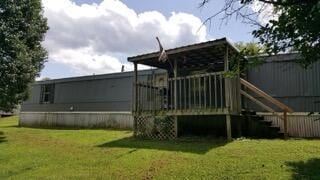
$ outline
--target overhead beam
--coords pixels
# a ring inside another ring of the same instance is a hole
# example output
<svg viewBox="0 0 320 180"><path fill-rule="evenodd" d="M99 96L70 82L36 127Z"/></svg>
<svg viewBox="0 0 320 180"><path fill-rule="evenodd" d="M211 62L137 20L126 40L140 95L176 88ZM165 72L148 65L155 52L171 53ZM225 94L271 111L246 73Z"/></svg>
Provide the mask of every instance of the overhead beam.
<svg viewBox="0 0 320 180"><path fill-rule="evenodd" d="M223 38L221 39L215 40L202 43L195 44L181 47L172 49L166 50L167 54L170 55L185 52L200 49L208 47L220 45L225 44L229 44L226 39L227 38ZM136 61L140 61L152 58L155 58L159 56L159 52L155 52L147 54L131 57L128 58L128 61L132 62Z"/></svg>

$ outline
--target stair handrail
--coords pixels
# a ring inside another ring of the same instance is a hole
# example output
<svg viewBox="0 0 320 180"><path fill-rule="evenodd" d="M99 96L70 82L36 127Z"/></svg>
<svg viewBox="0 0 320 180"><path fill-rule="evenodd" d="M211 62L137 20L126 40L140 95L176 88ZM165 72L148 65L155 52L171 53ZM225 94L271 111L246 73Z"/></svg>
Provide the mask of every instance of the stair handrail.
<svg viewBox="0 0 320 180"><path fill-rule="evenodd" d="M255 98L244 91L242 90L240 90L240 94L243 95L258 105L264 109L270 112L274 115L278 117L283 120L284 118L273 110L272 108L264 104L260 101Z"/></svg>
<svg viewBox="0 0 320 180"><path fill-rule="evenodd" d="M287 113L293 113L293 110L289 107L282 103L276 99L272 97L263 91L247 81L241 78L240 79L240 84L244 86L252 91L258 95L259 95L265 99L278 107L283 110L283 117L279 116L273 109L268 106L264 104L260 101L251 96L247 93L245 91L241 90L241 94L245 96L259 105L270 112L276 115L282 119L284 124L284 138L286 139L288 136L288 130L287 117Z"/></svg>
<svg viewBox="0 0 320 180"><path fill-rule="evenodd" d="M284 111L291 113L294 111L289 107L276 99L272 97L263 91L247 81L241 78L240 79L240 83L246 87L251 90L255 93L259 95L265 99L272 103Z"/></svg>

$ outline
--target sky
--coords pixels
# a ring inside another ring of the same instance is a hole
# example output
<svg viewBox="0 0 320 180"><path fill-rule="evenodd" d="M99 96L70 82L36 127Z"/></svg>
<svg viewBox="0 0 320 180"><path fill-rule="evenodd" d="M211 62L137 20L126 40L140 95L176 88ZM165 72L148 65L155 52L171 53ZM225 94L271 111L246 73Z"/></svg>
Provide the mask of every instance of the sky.
<svg viewBox="0 0 320 180"><path fill-rule="evenodd" d="M201 0L99 0L42 0L44 11L44 15L48 20L48 24L50 28L46 35L43 45L48 51L48 58L38 80L44 78L49 78L54 79L59 78L108 73L120 72L122 64L127 72L133 69L133 65L127 62L127 57L140 54L156 51L158 50L158 46L155 36L159 37L165 49L226 37L233 42L237 42L241 41L246 42L255 41L250 32L255 28L234 18L230 19L227 23L221 23L219 16L211 21L211 27L209 24L202 26L203 21L210 16L221 9L224 0L217 0L213 1L203 8L198 7ZM142 66L140 69L147 68Z"/></svg>

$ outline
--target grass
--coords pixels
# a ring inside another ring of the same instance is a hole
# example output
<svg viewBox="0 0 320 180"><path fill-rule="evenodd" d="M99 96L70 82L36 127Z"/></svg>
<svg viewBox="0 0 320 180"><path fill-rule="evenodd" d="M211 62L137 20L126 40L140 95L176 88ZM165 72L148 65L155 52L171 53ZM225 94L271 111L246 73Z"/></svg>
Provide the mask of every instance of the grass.
<svg viewBox="0 0 320 180"><path fill-rule="evenodd" d="M141 179L249 179L320 179L320 140L292 139L286 141L282 140L254 140L246 139L238 140L228 143L222 140L187 139L176 141L157 141L132 139L132 131L98 130L72 130L50 129L21 128L17 126L17 117L0 118L0 179L10 178L15 179Z"/></svg>

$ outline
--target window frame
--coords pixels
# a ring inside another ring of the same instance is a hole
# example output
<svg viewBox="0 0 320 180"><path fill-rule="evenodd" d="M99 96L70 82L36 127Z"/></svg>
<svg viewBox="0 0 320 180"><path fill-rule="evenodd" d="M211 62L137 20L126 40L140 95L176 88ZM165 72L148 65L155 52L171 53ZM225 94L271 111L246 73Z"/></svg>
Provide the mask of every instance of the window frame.
<svg viewBox="0 0 320 180"><path fill-rule="evenodd" d="M53 104L54 102L55 85L56 84L43 84L41 85L40 100L40 104Z"/></svg>

